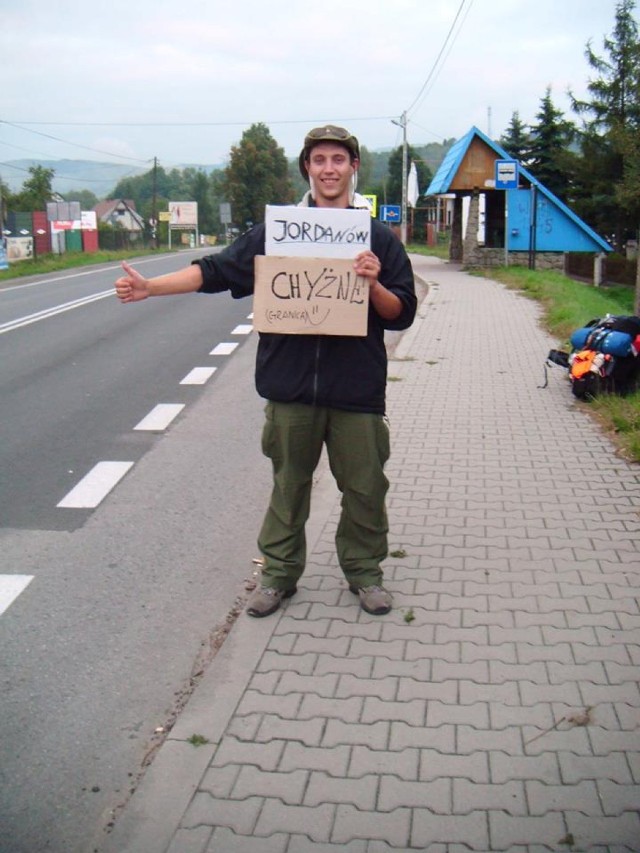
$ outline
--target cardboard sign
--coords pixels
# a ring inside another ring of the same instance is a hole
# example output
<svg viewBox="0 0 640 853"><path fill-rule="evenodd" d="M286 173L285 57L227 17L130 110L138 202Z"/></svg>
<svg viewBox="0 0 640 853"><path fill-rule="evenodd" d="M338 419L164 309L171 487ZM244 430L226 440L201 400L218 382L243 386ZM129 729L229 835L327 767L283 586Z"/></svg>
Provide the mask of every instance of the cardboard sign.
<svg viewBox="0 0 640 853"><path fill-rule="evenodd" d="M308 334L366 336L367 330L369 291L368 279L354 273L352 260L328 258L297 258L273 256L255 256L255 283L253 309L253 324L256 331L284 334Z"/></svg>
<svg viewBox="0 0 640 853"><path fill-rule="evenodd" d="M267 255L301 257L344 258L353 258L361 252L370 248L371 238L371 216L369 211L364 209L346 209L267 205L265 213L266 238L265 249Z"/></svg>

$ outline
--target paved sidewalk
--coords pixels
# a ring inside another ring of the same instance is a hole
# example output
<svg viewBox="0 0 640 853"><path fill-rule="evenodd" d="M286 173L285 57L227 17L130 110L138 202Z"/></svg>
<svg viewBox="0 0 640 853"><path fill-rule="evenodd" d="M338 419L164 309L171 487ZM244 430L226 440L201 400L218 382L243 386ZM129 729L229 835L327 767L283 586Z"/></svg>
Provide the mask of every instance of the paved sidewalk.
<svg viewBox="0 0 640 853"><path fill-rule="evenodd" d="M337 566L333 541L340 505L330 475L319 476L309 534L309 561L299 592L276 615L260 621L241 616L102 849L107 853L376 853L412 850L438 852L640 851L640 604L640 469L621 460L572 398L563 369L550 370L549 386L542 390L544 358L557 343L540 329L536 304L492 281L469 276L452 265L413 256L415 270L430 286L414 326L403 336L390 363L388 396L392 435L389 504L392 555L385 564L386 585L394 593L395 609L385 618L363 613ZM187 741L195 733L210 741L197 748Z"/></svg>

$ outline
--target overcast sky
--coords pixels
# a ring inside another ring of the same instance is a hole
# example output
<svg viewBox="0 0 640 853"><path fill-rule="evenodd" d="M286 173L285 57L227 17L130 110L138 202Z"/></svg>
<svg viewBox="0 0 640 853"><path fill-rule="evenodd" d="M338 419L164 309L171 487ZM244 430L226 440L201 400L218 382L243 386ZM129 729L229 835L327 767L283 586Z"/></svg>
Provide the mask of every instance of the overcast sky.
<svg viewBox="0 0 640 853"><path fill-rule="evenodd" d="M349 127L370 150L398 146L403 132L391 119L408 111L408 143L418 145L463 135L473 124L496 138L503 133L515 109L526 123L533 122L548 85L555 105L571 117L567 88L582 96L592 72L583 54L590 39L597 54L604 55L603 38L614 31L616 0L327 0L298 3L287 0L190 0L186 3L163 0L115 0L100 4L77 0L0 0L0 162L17 159L86 159L142 166L156 155L166 168L181 164L222 164L249 124L263 121L290 158L297 154L305 131L328 120Z"/></svg>

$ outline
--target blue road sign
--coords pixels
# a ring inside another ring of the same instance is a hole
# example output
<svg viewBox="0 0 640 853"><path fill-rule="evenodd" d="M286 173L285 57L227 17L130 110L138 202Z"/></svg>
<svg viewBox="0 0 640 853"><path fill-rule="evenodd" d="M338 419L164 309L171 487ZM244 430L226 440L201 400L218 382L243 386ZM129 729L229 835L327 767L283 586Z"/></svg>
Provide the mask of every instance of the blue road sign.
<svg viewBox="0 0 640 853"><path fill-rule="evenodd" d="M382 222L395 222L397 223L401 221L401 205L382 205L380 208L380 218Z"/></svg>
<svg viewBox="0 0 640 853"><path fill-rule="evenodd" d="M518 188L518 160L495 160L495 188L505 190Z"/></svg>

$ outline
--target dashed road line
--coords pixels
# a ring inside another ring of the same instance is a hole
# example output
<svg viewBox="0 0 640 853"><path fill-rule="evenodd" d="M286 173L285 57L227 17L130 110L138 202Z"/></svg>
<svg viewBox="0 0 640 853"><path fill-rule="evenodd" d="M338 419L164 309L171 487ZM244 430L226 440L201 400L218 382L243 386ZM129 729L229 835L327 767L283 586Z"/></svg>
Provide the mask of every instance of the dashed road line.
<svg viewBox="0 0 640 853"><path fill-rule="evenodd" d="M166 429L169 425L185 407L185 404L157 404L134 428L134 430L141 431L161 431Z"/></svg>
<svg viewBox="0 0 640 853"><path fill-rule="evenodd" d="M205 384L217 369L216 367L196 367L191 370L180 382L181 385L200 385Z"/></svg>
<svg viewBox="0 0 640 853"><path fill-rule="evenodd" d="M224 342L217 344L214 348L210 353L210 355L229 355L240 345L236 342Z"/></svg>
<svg viewBox="0 0 640 853"><path fill-rule="evenodd" d="M135 462L123 461L103 461L96 464L56 506L62 508L72 508L91 509L97 507L101 502L133 466ZM137 431L161 431L167 428L186 404L157 404L133 429ZM180 385L204 385L216 371L216 366L195 367L180 381ZM222 342L215 346L209 355L230 355L238 346L238 342ZM104 293L58 307L56 311L67 310L80 304L111 295L112 289ZM232 335L249 335L253 330L253 325L241 324L232 329Z"/></svg>
<svg viewBox="0 0 640 853"><path fill-rule="evenodd" d="M134 461L100 461L79 482L56 506L63 508L77 508L81 509L97 507L106 496L125 475L134 464Z"/></svg>
<svg viewBox="0 0 640 853"><path fill-rule="evenodd" d="M34 576L26 575L0 575L0 615L2 615L12 603L24 590L32 580Z"/></svg>

